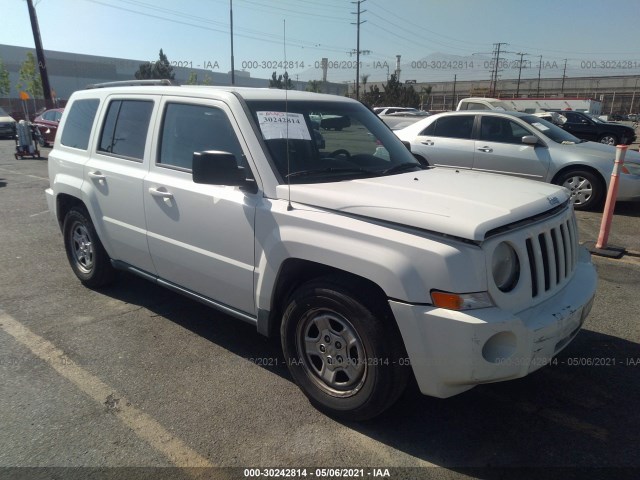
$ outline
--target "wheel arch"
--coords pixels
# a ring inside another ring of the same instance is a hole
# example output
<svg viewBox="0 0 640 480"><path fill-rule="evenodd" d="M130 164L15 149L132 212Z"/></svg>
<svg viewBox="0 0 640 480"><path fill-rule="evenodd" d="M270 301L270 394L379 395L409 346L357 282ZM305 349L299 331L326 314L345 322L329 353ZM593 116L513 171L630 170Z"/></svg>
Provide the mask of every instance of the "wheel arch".
<svg viewBox="0 0 640 480"><path fill-rule="evenodd" d="M599 181L601 182L601 186L606 190L607 186L607 182L600 171L594 167L583 164L572 164L564 167L557 172L555 174L550 183L554 184L558 184L558 180L565 174L571 171L581 171L579 170L587 171L594 174Z"/></svg>
<svg viewBox="0 0 640 480"><path fill-rule="evenodd" d="M56 218L61 229L64 222L65 217L69 211L74 207L79 206L86 208L86 206L82 200L72 195L61 193L56 196Z"/></svg>
<svg viewBox="0 0 640 480"><path fill-rule="evenodd" d="M386 318L393 319L394 328L397 328L393 315L387 301L388 296L380 286L371 280L336 267L300 258L287 258L280 267L271 296L271 310L258 313L258 331L262 334L270 337L275 336L279 333L282 317L287 305L287 300L295 290L304 284L312 280L324 277L329 277L345 285L365 303L383 309Z"/></svg>

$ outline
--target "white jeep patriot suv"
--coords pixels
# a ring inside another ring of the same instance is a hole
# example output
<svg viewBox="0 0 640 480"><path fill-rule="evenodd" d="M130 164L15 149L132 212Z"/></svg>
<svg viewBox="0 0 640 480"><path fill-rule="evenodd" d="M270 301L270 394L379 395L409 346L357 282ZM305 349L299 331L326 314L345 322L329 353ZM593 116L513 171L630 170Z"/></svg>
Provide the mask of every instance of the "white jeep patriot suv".
<svg viewBox="0 0 640 480"><path fill-rule="evenodd" d="M127 270L254 325L261 335L279 334L291 376L315 406L333 416L362 420L380 414L398 398L412 373L424 394L447 398L480 384L522 377L544 365L574 338L589 313L596 287L596 274L587 252L580 247L573 209L565 188L533 181L462 170L423 167L376 115L355 100L335 96L283 90L222 87L172 86L160 83L140 85L98 85L73 94L64 113L49 161L50 188L45 191L49 206L61 227L68 259L75 274L87 287L98 288L113 280L115 269Z"/></svg>

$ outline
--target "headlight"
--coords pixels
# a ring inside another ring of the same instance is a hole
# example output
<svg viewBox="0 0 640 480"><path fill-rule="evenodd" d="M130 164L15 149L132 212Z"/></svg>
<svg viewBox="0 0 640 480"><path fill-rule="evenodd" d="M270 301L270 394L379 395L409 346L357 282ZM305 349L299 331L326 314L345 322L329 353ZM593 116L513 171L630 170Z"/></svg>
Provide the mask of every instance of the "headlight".
<svg viewBox="0 0 640 480"><path fill-rule="evenodd" d="M506 242L502 242L494 250L492 261L492 272L494 281L499 290L506 293L514 289L519 280L520 272L520 266L518 256L516 252L512 246Z"/></svg>
<svg viewBox="0 0 640 480"><path fill-rule="evenodd" d="M630 174L635 175L640 175L640 164L634 163L624 163L623 167L622 168L622 173Z"/></svg>

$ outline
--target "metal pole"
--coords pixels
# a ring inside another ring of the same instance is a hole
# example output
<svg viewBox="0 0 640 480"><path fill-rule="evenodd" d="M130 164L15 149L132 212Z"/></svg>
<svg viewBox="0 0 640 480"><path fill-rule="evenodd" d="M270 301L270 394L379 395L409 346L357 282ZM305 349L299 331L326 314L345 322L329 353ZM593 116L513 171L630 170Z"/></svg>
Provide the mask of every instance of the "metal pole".
<svg viewBox="0 0 640 480"><path fill-rule="evenodd" d="M537 88L537 92L536 96L539 97L540 91L540 85L541 73L542 59L542 55L540 55L539 58L540 58L539 63L539 71Z"/></svg>
<svg viewBox="0 0 640 480"><path fill-rule="evenodd" d="M47 108L52 108L53 106L51 91L43 48L36 12L32 2L32 0L27 0L28 10L31 23L39 69L42 83L43 94Z"/></svg>
<svg viewBox="0 0 640 480"><path fill-rule="evenodd" d="M565 59L564 69L563 73L561 89L561 93L564 94L564 88L566 73L567 59Z"/></svg>
<svg viewBox="0 0 640 480"><path fill-rule="evenodd" d="M633 113L632 111L635 98L637 84L638 82L638 78L636 78L636 81L635 81L633 93L629 110L629 114Z"/></svg>
<svg viewBox="0 0 640 480"><path fill-rule="evenodd" d="M455 110L456 108L455 102L456 94L456 87L457 75L458 74L454 75L453 93L452 96L452 110Z"/></svg>
<svg viewBox="0 0 640 480"><path fill-rule="evenodd" d="M517 84L516 97L519 97L519 88L521 79L521 75L523 56L528 54L524 53L519 53L517 54L521 56L520 57L519 72Z"/></svg>
<svg viewBox="0 0 640 480"><path fill-rule="evenodd" d="M230 24L231 46L231 85L235 85L234 51L233 42L233 13L232 0L230 0Z"/></svg>

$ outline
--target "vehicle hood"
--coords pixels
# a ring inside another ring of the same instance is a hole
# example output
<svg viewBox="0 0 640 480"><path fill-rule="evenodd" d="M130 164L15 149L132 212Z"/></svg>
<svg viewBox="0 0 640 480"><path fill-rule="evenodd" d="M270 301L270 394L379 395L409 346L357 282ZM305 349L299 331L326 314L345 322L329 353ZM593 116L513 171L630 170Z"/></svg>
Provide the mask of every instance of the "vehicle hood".
<svg viewBox="0 0 640 480"><path fill-rule="evenodd" d="M8 116L0 115L0 123L15 123L15 121L12 117Z"/></svg>
<svg viewBox="0 0 640 480"><path fill-rule="evenodd" d="M562 149L570 149L577 154L583 159L590 158L594 160L605 160L609 170L612 169L617 147L596 142L587 141L571 145L562 145ZM625 161L636 163L640 163L640 154L639 152L628 149L625 155Z"/></svg>
<svg viewBox="0 0 640 480"><path fill-rule="evenodd" d="M568 200L568 191L562 187L545 183L486 173L440 168L403 174L331 183L291 185L290 195L293 202L436 232L475 241L483 241L490 230L510 224L547 211ZM277 191L278 198L287 199L289 194L287 185L279 185Z"/></svg>

